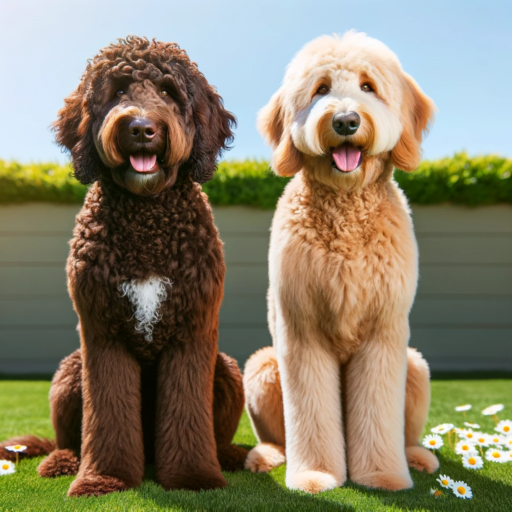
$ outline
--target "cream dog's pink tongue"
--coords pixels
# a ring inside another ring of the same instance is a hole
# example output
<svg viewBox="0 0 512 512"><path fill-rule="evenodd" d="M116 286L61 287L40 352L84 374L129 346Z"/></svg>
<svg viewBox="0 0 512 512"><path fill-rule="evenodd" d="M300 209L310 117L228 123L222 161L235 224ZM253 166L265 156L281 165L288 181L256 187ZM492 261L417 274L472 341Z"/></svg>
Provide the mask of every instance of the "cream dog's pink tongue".
<svg viewBox="0 0 512 512"><path fill-rule="evenodd" d="M138 154L134 155L130 155L130 162L132 166L136 171L141 172L148 172L152 170L156 162L156 155Z"/></svg>
<svg viewBox="0 0 512 512"><path fill-rule="evenodd" d="M350 144L343 144L333 150L332 156L338 169L344 172L348 172L352 171L357 168L361 157L361 151L352 145Z"/></svg>

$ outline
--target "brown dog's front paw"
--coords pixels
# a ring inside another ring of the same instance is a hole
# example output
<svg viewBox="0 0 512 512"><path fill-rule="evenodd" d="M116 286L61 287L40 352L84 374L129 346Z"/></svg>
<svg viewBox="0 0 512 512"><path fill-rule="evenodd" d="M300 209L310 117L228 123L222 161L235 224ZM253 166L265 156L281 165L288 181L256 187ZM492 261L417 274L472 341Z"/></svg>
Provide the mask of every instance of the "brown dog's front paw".
<svg viewBox="0 0 512 512"><path fill-rule="evenodd" d="M408 473L375 472L373 473L366 474L359 476L352 476L351 479L354 483L375 489L394 491L402 490L414 487L413 481Z"/></svg>
<svg viewBox="0 0 512 512"><path fill-rule="evenodd" d="M100 475L88 476L78 477L71 485L68 492L68 496L99 496L115 492L125 491L129 489L129 486L119 479L115 477Z"/></svg>
<svg viewBox="0 0 512 512"><path fill-rule="evenodd" d="M226 447L218 449L218 459L221 466L222 470L231 472L240 470L244 469L244 464L248 454L248 450L234 444L232 444Z"/></svg>
<svg viewBox="0 0 512 512"><path fill-rule="evenodd" d="M39 476L44 477L72 476L78 474L79 464L79 460L75 452L66 448L65 450L56 450L50 453L51 454L41 462L37 469Z"/></svg>
<svg viewBox="0 0 512 512"><path fill-rule="evenodd" d="M214 472L208 473L203 473L176 474L168 476L164 479L158 478L159 482L165 490L190 490L195 491L215 489L225 487L227 486L227 482L220 472Z"/></svg>

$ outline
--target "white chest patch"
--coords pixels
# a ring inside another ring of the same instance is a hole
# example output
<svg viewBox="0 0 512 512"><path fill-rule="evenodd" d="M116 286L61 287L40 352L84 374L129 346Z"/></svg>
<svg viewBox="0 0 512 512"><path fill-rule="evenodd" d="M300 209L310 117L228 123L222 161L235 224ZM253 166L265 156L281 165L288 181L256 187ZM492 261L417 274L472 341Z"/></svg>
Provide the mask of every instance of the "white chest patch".
<svg viewBox="0 0 512 512"><path fill-rule="evenodd" d="M167 290L170 290L172 283L168 278L161 278L155 277L144 281L136 280L123 283L121 286L122 295L127 297L132 304L134 311L134 316L137 322L135 326L136 332L145 333L145 340L151 343L154 326L161 318L160 305L167 299L168 295Z"/></svg>

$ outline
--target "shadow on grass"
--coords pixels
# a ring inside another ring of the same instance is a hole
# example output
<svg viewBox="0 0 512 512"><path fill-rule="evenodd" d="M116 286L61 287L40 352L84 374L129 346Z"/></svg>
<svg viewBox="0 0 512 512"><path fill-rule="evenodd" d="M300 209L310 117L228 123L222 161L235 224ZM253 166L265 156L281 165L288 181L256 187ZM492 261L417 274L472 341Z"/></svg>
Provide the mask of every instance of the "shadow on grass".
<svg viewBox="0 0 512 512"><path fill-rule="evenodd" d="M191 491L173 491L167 492L154 481L154 467L148 467L146 471L145 480L143 484L134 490L147 505L149 510L151 506L160 509L173 507L189 511L265 511L290 511L295 512L310 511L338 512L342 511L353 512L357 509L350 506L335 502L321 495L314 496L296 491L292 491L281 485L268 474L262 473L256 474L246 471L241 471L233 473L224 473L228 482L228 487L219 490L195 492Z"/></svg>

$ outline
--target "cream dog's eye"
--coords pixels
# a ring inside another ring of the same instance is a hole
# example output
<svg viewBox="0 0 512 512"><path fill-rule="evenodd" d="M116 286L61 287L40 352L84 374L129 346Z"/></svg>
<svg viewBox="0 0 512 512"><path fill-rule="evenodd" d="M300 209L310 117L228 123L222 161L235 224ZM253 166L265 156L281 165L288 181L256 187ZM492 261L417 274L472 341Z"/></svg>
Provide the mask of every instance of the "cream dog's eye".
<svg viewBox="0 0 512 512"><path fill-rule="evenodd" d="M161 96L168 96L169 94L167 90L162 90L161 92Z"/></svg>
<svg viewBox="0 0 512 512"><path fill-rule="evenodd" d="M317 89L316 94L324 95L328 93L330 88L325 85L322 85Z"/></svg>
<svg viewBox="0 0 512 512"><path fill-rule="evenodd" d="M117 93L116 93L118 97L120 97L124 95L125 93L125 91L123 90L118 90Z"/></svg>
<svg viewBox="0 0 512 512"><path fill-rule="evenodd" d="M361 86L361 90L365 92L373 92L374 90L370 83L365 83Z"/></svg>

